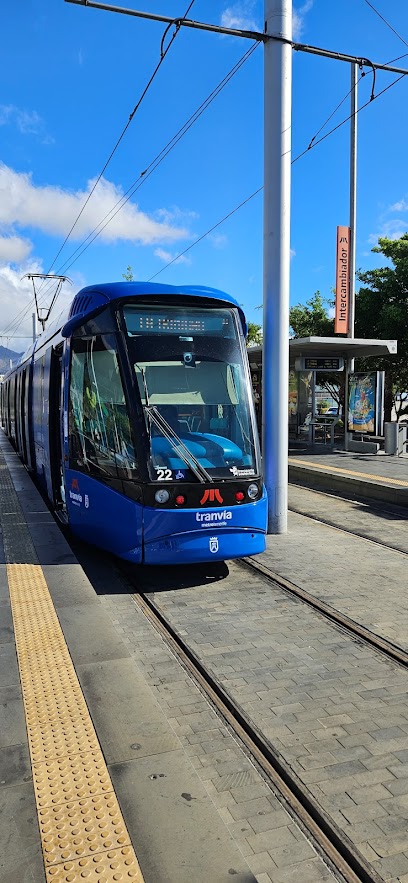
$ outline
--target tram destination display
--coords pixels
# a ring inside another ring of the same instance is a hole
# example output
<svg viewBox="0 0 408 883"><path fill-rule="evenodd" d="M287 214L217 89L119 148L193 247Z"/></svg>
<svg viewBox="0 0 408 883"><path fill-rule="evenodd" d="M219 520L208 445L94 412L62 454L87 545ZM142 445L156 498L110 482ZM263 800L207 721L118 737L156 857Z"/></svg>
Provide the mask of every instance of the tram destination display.
<svg viewBox="0 0 408 883"><path fill-rule="evenodd" d="M136 308L125 305L124 312L128 333L133 336L138 335L165 335L169 334L182 335L207 335L223 337L234 337L234 328L232 316L229 310L204 310L192 308L182 308L170 307L166 310L151 308Z"/></svg>

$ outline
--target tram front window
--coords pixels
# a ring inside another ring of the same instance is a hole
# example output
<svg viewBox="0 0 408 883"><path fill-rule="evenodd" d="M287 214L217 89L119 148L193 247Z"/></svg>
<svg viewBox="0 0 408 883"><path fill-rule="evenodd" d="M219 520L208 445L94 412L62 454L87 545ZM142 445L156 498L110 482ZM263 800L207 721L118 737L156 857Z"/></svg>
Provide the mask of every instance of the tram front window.
<svg viewBox="0 0 408 883"><path fill-rule="evenodd" d="M233 309L166 308L128 307L123 308L129 335L129 347L150 439L150 457L155 477L194 480L194 476L202 481L239 475L253 476L259 472L248 378Z"/></svg>

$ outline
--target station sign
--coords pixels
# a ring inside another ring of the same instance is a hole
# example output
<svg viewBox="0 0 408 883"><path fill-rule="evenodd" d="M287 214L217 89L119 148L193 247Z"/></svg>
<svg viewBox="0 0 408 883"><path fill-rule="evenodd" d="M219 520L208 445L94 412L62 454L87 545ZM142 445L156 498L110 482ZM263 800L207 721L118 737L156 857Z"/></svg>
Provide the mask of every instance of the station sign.
<svg viewBox="0 0 408 883"><path fill-rule="evenodd" d="M351 232L349 227L343 226L337 226L336 272L335 303L335 323L334 328L335 334L340 333L347 334L348 330L350 299L350 246Z"/></svg>
<svg viewBox="0 0 408 883"><path fill-rule="evenodd" d="M302 357L298 359L297 358L295 366L297 371L303 370L310 371L326 371L330 372L335 371L340 371L344 370L344 358L340 357Z"/></svg>

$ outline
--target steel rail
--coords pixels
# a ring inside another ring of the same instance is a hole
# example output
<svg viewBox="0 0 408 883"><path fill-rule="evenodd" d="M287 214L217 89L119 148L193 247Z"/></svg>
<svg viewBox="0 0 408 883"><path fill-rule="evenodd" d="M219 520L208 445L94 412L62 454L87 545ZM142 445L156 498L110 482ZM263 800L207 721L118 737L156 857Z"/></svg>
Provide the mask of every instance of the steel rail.
<svg viewBox="0 0 408 883"><path fill-rule="evenodd" d="M347 883L383 883L382 879L366 861L343 832L329 817L276 749L268 742L248 718L240 707L209 672L148 596L142 593L131 595L134 601L161 636L218 712L222 716L266 778L278 792L291 815L300 822L301 828L307 832L313 841L317 851L335 872L339 873Z"/></svg>
<svg viewBox="0 0 408 883"><path fill-rule="evenodd" d="M341 527L336 524L328 518L323 517L304 512L292 505L287 508L292 512L320 524L331 527L333 529L342 532L351 536L355 536L373 544L405 556L408 556L408 551L402 549L397 546L388 543L371 537L366 533ZM312 491L315 493L325 493L322 491ZM396 516L401 520L407 520L400 516Z"/></svg>
<svg viewBox="0 0 408 883"><path fill-rule="evenodd" d="M289 594L301 600L322 614L328 619L339 626L354 637L364 641L374 649L393 661L408 668L408 653L398 646L376 634L349 617L312 595L308 592L276 573L260 562L248 557L244 557L237 562L241 566L254 570L259 574L266 578L268 582L273 582Z"/></svg>

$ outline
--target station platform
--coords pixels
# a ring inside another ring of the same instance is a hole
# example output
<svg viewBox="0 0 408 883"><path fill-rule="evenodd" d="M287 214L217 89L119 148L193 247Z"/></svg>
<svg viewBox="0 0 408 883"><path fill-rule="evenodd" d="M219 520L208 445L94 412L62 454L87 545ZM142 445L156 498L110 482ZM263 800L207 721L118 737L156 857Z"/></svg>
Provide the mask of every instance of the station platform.
<svg viewBox="0 0 408 883"><path fill-rule="evenodd" d="M110 556L67 540L5 437L0 435L0 883L109 883L114 880L141 883L329 883L336 878L226 726L135 603L122 573ZM373 869L373 879L408 882L408 704L405 673L352 642L290 600L233 561L221 576L211 580L192 573L183 581L175 568L150 569L143 590L152 594L196 653L273 743ZM289 533L268 539L268 549L259 559L277 576L290 580L396 643L408 649L408 599L406 587L407 522L391 503L380 513L354 494L348 499L293 484L290 488ZM381 472L380 459L338 454L319 456L314 462L293 452L289 458L319 476L328 456L326 472L348 471L370 484L408 488L407 473Z"/></svg>
<svg viewBox="0 0 408 883"><path fill-rule="evenodd" d="M351 497L356 496L402 506L408 508L408 458L387 455L382 452L375 454L356 453L341 451L328 452L307 448L301 450L297 447L289 450L289 481L293 483Z"/></svg>
<svg viewBox="0 0 408 883"><path fill-rule="evenodd" d="M197 711L194 734L196 742L222 740L239 785L240 770L249 764L225 729L221 731L218 719L195 687L189 700L186 672L170 657L158 636L153 633L118 580L112 588L109 577L110 562L101 561L104 598L98 596L22 464L0 430L0 812L0 883L59 883L129 881L136 883L205 883L209 881L255 883L256 879L222 817L222 799L218 805L205 788L205 775L200 777L173 721L178 706L187 700ZM129 605L133 637L136 633L141 665L115 626L124 603ZM160 685L164 696L162 707L151 685ZM106 609L112 596L114 611L112 618Z"/></svg>

